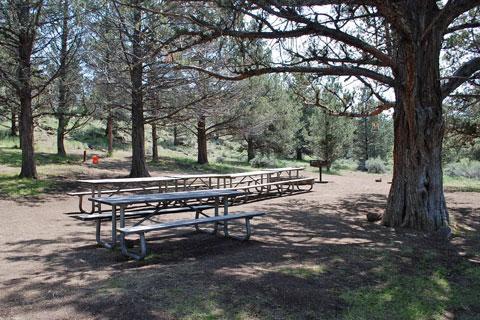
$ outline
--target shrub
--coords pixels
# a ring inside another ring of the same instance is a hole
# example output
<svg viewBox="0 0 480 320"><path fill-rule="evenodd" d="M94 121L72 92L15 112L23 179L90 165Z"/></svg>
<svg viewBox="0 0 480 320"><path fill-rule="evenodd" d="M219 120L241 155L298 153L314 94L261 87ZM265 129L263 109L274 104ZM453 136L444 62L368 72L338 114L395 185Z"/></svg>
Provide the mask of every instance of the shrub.
<svg viewBox="0 0 480 320"><path fill-rule="evenodd" d="M384 173L386 172L386 168L383 160L379 158L373 158L375 159L370 159L365 162L365 167L369 173Z"/></svg>
<svg viewBox="0 0 480 320"><path fill-rule="evenodd" d="M350 159L340 159L336 160L332 163L331 168L333 170L356 170L358 167L358 163L356 160Z"/></svg>
<svg viewBox="0 0 480 320"><path fill-rule="evenodd" d="M216 162L219 163L224 163L226 162L226 158L222 156L218 156L216 159Z"/></svg>
<svg viewBox="0 0 480 320"><path fill-rule="evenodd" d="M480 161L464 161L466 160L460 162L447 164L445 167L444 173L448 176L453 177L477 178L480 178Z"/></svg>
<svg viewBox="0 0 480 320"><path fill-rule="evenodd" d="M263 155L256 155L250 162L251 166L254 167L273 167L278 165L278 161L274 158L270 158L269 156Z"/></svg>

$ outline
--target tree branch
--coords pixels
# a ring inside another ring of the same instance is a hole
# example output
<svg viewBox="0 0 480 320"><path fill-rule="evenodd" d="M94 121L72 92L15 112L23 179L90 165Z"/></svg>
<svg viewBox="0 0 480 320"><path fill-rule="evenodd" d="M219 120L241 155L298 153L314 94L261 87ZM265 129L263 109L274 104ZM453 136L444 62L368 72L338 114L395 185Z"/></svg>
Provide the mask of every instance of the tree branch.
<svg viewBox="0 0 480 320"><path fill-rule="evenodd" d="M460 67L449 79L442 87L442 99L446 98L449 95L456 89L466 81L470 80L471 76L475 74L476 72L480 70L480 58L473 58Z"/></svg>
<svg viewBox="0 0 480 320"><path fill-rule="evenodd" d="M288 66L282 67L269 67L260 69L246 70L242 72L238 72L236 76L228 76L211 71L195 66L179 65L177 69L188 69L202 72L219 79L223 80L238 81L246 79L254 76L258 76L271 73L312 73L323 76L327 75L348 76L356 75L357 76L363 76L380 82L389 86L394 86L394 81L392 78L364 68L352 67L327 67L323 68L319 67Z"/></svg>

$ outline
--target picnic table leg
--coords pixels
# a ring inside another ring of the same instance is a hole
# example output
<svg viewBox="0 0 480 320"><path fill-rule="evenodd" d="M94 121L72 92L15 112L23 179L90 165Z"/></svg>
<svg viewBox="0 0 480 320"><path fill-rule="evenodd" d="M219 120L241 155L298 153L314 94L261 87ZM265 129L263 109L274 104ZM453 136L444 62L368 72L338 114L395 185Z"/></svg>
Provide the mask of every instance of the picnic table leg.
<svg viewBox="0 0 480 320"><path fill-rule="evenodd" d="M243 236L234 236L230 234L228 230L227 221L225 221L224 230L225 236L236 240L245 241L249 240L251 233L250 218L245 218L246 235L242 237Z"/></svg>
<svg viewBox="0 0 480 320"><path fill-rule="evenodd" d="M92 185L92 189L91 191L92 195L91 193L92 198L95 198L96 194L96 189L95 185ZM94 213L95 211L95 201L92 201L92 207L90 213Z"/></svg>
<svg viewBox="0 0 480 320"><path fill-rule="evenodd" d="M140 232L142 233L139 233L140 241L140 254L137 254L128 250L127 247L126 243L125 234L121 232L120 238L120 242L122 253L127 256L131 257L137 260L141 260L147 255L146 242L145 236L144 232ZM127 206L120 206L120 226L121 228L125 227L125 207Z"/></svg>
<svg viewBox="0 0 480 320"><path fill-rule="evenodd" d="M86 213L86 212L83 208L83 195L79 195L79 207L80 213Z"/></svg>
<svg viewBox="0 0 480 320"><path fill-rule="evenodd" d="M101 225L102 221L101 219L97 219L96 224L96 240L98 244L105 247L109 249L116 247L117 238L116 237L116 208L114 205L112 208L112 236L111 243L108 243L101 240Z"/></svg>
<svg viewBox="0 0 480 320"><path fill-rule="evenodd" d="M218 223L216 222L214 222L214 226L213 230L207 230L199 228L198 224L195 225L195 228L197 232L202 232L210 234L216 234L218 230ZM218 216L219 201L219 197L215 197L215 216ZM201 213L202 215L202 210L200 210L196 209L195 219L198 219L200 215Z"/></svg>
<svg viewBox="0 0 480 320"><path fill-rule="evenodd" d="M245 241L249 239L251 235L250 219L248 216L246 219L245 217L246 231L246 235L242 237L240 236L234 236L229 233L228 226L228 221L224 221L224 232L225 236L236 240ZM224 201L224 215L228 215L228 202L226 198Z"/></svg>

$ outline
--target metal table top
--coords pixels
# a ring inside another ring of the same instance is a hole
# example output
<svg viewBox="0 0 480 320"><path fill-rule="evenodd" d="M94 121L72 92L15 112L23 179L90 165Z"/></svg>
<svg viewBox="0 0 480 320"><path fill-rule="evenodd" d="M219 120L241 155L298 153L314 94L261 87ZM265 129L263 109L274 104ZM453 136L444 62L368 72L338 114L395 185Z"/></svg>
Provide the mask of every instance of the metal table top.
<svg viewBox="0 0 480 320"><path fill-rule="evenodd" d="M183 192L163 193L153 194L120 196L108 197L103 197L89 198L89 200L98 202L114 206L119 205L123 205L143 203L154 202L177 201L183 200L198 199L214 197L234 197L244 195L247 193L242 191L219 189L208 189L210 190L187 191Z"/></svg>
<svg viewBox="0 0 480 320"><path fill-rule="evenodd" d="M77 182L91 184L113 184L132 183L153 182L174 181L179 179L178 177L164 176L160 176L158 177L153 177L131 178L119 178L99 179L77 180Z"/></svg>

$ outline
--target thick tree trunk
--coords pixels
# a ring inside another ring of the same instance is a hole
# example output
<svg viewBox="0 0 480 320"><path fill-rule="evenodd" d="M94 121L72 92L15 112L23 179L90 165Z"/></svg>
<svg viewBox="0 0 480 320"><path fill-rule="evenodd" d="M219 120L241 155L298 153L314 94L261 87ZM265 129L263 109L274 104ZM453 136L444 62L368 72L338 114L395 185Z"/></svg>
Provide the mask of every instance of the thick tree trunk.
<svg viewBox="0 0 480 320"><path fill-rule="evenodd" d="M111 155L113 154L113 116L110 112L107 117L107 144L108 154Z"/></svg>
<svg viewBox="0 0 480 320"><path fill-rule="evenodd" d="M204 117L201 117L198 122L197 133L198 156L198 158L197 162L200 164L204 164L208 163L207 144L206 126L205 119Z"/></svg>
<svg viewBox="0 0 480 320"><path fill-rule="evenodd" d="M157 125L156 123L152 123L151 128L152 126L152 159L154 162L158 162L158 140L157 129Z"/></svg>
<svg viewBox="0 0 480 320"><path fill-rule="evenodd" d="M441 160L444 131L444 122L442 114L442 98L440 84L440 77L438 61L441 43L441 34L436 30L432 30L429 37L421 41L417 41L411 46L405 45L398 56L399 61L404 61L403 68L395 71L396 84L396 102L394 116L394 170L392 186L390 192L386 212L383 218L383 225L394 227L404 227L427 231L434 231L443 226L448 225L449 219L443 192L443 177ZM414 34L420 37L436 15L417 8L411 12L417 15L411 20L425 23ZM416 58L407 60L408 53ZM424 46L415 47L420 44Z"/></svg>
<svg viewBox="0 0 480 320"><path fill-rule="evenodd" d="M11 121L10 136L12 136L13 137L18 135L17 121L17 117L16 113L12 111L11 116Z"/></svg>
<svg viewBox="0 0 480 320"><path fill-rule="evenodd" d="M248 139L247 137L247 157L249 163L255 157L254 150L254 145L253 138L249 137Z"/></svg>
<svg viewBox="0 0 480 320"><path fill-rule="evenodd" d="M130 73L132 88L132 106L132 161L130 177L146 177L150 176L146 165L145 152L144 116L143 95L143 65L140 60L143 56L143 50L141 40L141 13L139 9L134 9L134 25L135 27L132 38L132 48L133 54Z"/></svg>

